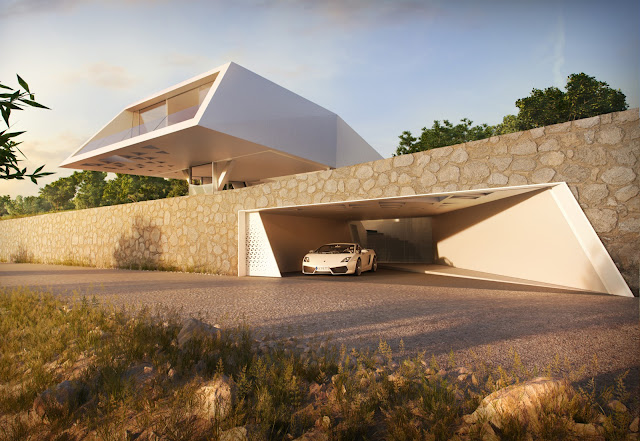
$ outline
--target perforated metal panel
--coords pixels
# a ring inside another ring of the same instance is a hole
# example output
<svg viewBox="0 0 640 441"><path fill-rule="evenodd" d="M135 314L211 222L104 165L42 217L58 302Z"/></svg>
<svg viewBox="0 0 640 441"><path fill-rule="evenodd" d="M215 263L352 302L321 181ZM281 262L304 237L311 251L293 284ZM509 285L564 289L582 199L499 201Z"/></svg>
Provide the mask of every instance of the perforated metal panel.
<svg viewBox="0 0 640 441"><path fill-rule="evenodd" d="M246 245L246 268L248 276L257 276L280 277L280 273L259 213L255 212L246 214L246 237L245 241Z"/></svg>

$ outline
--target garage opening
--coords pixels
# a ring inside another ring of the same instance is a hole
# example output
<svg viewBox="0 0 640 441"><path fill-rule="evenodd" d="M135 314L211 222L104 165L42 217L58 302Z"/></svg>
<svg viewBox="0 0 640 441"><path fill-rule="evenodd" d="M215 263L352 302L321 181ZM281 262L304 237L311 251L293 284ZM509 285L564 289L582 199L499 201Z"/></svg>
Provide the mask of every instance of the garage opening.
<svg viewBox="0 0 640 441"><path fill-rule="evenodd" d="M633 295L565 183L546 184L440 193L239 211L239 275L280 277L282 273L300 271L303 255L323 244L335 242L355 242L366 248L375 249L380 264L397 270L567 288L629 296Z"/></svg>

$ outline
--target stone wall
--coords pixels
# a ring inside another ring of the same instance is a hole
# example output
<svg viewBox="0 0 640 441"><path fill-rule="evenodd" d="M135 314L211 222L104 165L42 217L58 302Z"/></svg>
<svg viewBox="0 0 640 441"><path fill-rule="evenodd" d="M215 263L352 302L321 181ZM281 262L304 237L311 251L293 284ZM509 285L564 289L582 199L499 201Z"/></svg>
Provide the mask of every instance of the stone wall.
<svg viewBox="0 0 640 441"><path fill-rule="evenodd" d="M100 267L160 267L228 274L237 274L237 211L246 209L493 187L566 181L634 293L638 293L640 234L640 128L638 108L463 144L336 169L281 178L265 184L211 195L200 195L0 221L0 259L94 265Z"/></svg>

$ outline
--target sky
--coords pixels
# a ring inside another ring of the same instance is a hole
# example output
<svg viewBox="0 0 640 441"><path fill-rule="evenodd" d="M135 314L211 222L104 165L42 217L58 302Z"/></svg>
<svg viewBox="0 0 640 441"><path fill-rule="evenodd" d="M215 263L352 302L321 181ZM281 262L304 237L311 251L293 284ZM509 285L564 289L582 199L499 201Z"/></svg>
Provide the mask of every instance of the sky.
<svg viewBox="0 0 640 441"><path fill-rule="evenodd" d="M435 120L468 118L476 123L499 124L505 114L516 114L515 100L529 95L532 88L563 87L569 74L584 72L625 93L631 109L639 106L640 3L635 0L456 0L208 0L155 1L151 0L0 0L0 41L4 42L0 67L0 83L17 87L16 74L23 76L38 99L52 110L31 109L11 115L12 130L23 130L21 149L27 157L22 164L32 169L42 164L55 175L37 181L0 181L0 195L37 195L39 187L74 171L56 167L125 107L165 88L232 61L340 115L349 124L384 157L391 157L404 129L417 133Z"/></svg>

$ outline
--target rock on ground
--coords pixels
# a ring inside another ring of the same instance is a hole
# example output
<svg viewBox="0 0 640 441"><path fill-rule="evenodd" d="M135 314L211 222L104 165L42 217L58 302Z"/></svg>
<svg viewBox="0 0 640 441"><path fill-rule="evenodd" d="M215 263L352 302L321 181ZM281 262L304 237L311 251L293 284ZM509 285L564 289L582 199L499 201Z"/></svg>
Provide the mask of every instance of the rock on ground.
<svg viewBox="0 0 640 441"><path fill-rule="evenodd" d="M516 417L522 422L528 421L532 422L538 420L538 411L543 403L558 404L569 401L574 392L570 385L566 381L543 377L538 377L529 381L501 389L485 397L476 410L470 415L464 416L465 424L473 424L486 421L501 429L503 417Z"/></svg>
<svg viewBox="0 0 640 441"><path fill-rule="evenodd" d="M248 441L247 433L247 429L243 426L239 426L225 431L221 433L219 437L219 441Z"/></svg>
<svg viewBox="0 0 640 441"><path fill-rule="evenodd" d="M178 345L181 349L190 341L195 338L204 338L210 336L215 336L219 337L220 329L195 318L187 318L184 322L182 327L177 337Z"/></svg>
<svg viewBox="0 0 640 441"><path fill-rule="evenodd" d="M45 417L48 412L52 410L61 410L72 405L75 400L77 400L82 388L80 383L73 381L63 381L54 387L46 390L36 397L33 404L33 410L41 418Z"/></svg>
<svg viewBox="0 0 640 441"><path fill-rule="evenodd" d="M220 420L224 419L227 416L236 400L236 389L234 384L225 376L221 376L206 383L198 389L198 393L203 399L203 410L206 416Z"/></svg>

